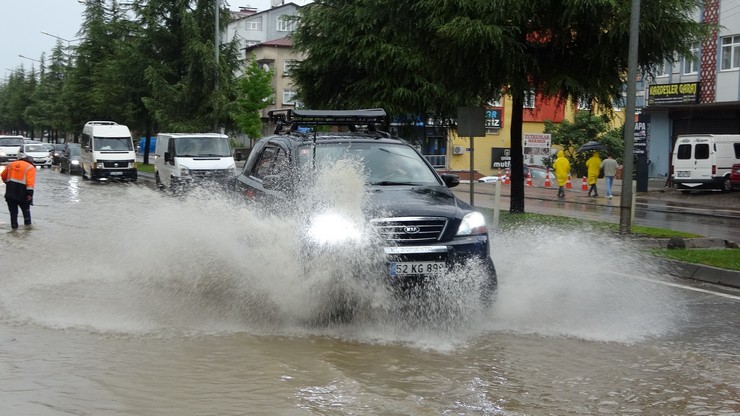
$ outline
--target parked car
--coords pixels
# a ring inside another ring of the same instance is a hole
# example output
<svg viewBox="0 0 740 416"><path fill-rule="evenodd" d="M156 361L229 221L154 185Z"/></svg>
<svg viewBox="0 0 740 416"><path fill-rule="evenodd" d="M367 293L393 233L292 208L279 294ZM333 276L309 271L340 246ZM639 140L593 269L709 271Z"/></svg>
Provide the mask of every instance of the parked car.
<svg viewBox="0 0 740 416"><path fill-rule="evenodd" d="M36 166L45 167L52 167L52 157L46 146L42 144L24 144L18 154L19 159L29 156L33 157L34 163Z"/></svg>
<svg viewBox="0 0 740 416"><path fill-rule="evenodd" d="M80 161L81 155L81 147L79 143L66 143L60 155L60 173L67 173L71 174L76 173L82 174L82 166Z"/></svg>
<svg viewBox="0 0 740 416"><path fill-rule="evenodd" d="M485 183L495 183L499 181L501 179L497 176L486 176L478 179L478 182Z"/></svg>
<svg viewBox="0 0 740 416"><path fill-rule="evenodd" d="M65 147L65 144L53 144L52 147L52 164L55 165L60 165L61 155Z"/></svg>
<svg viewBox="0 0 740 416"><path fill-rule="evenodd" d="M732 188L735 189L740 189L740 164L733 164L731 171L730 179Z"/></svg>
<svg viewBox="0 0 740 416"><path fill-rule="evenodd" d="M449 188L459 185L459 178L453 174L438 174L425 158L406 141L375 129L375 125L382 125L386 115L382 109L352 111L324 110L274 110L269 113L270 120L279 126L275 134L262 138L255 145L241 173L232 180L231 187L237 194L267 205L273 212L292 205L288 202L300 198L301 192L310 187L321 168L334 166L339 160L350 160L362 170L367 195L362 204L363 218L379 236L383 263L379 271L384 282L401 293L423 289L441 274L464 266L476 267L477 283L475 292L486 305L492 300L497 286L497 276L490 252L488 229L484 216L467 203L457 198ZM333 247L352 247L356 234L350 231L366 228L320 204L316 209L301 199L300 215L306 216L299 222L306 225L303 253L326 252ZM350 131L328 132L315 126L349 126ZM354 258L373 257L370 252L352 253Z"/></svg>

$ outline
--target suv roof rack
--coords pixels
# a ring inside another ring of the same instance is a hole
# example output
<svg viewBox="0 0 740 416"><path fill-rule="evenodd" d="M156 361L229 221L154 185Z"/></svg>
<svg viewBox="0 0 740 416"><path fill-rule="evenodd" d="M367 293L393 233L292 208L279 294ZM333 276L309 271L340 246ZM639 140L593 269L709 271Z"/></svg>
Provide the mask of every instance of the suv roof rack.
<svg viewBox="0 0 740 416"><path fill-rule="evenodd" d="M299 127L317 126L321 125L342 126L348 126L350 130L354 132L357 125L366 125L369 132L376 132L376 123L382 124L386 117L385 109L379 108L374 109L346 110L299 110L289 109L273 110L268 112L269 121L276 124L275 133L277 134L283 132L286 125L290 127L288 130L292 132L299 131Z"/></svg>

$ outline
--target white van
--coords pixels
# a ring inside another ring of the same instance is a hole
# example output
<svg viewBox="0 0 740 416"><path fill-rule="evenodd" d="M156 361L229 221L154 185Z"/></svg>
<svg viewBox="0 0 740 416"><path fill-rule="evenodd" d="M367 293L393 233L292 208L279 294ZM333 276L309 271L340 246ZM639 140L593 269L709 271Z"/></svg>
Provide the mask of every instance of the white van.
<svg viewBox="0 0 740 416"><path fill-rule="evenodd" d="M100 180L137 180L136 157L133 142L130 132L126 125L121 125L111 121L90 121L85 124L81 138L81 155L80 160L83 179Z"/></svg>
<svg viewBox="0 0 740 416"><path fill-rule="evenodd" d="M159 187L175 188L207 180L222 181L235 175L236 167L228 136L215 133L161 133L157 135L154 160L155 180Z"/></svg>
<svg viewBox="0 0 740 416"><path fill-rule="evenodd" d="M20 150L24 143L24 137L19 135L18 136L0 135L0 162L4 163L11 162L17 160L18 154Z"/></svg>
<svg viewBox="0 0 740 416"><path fill-rule="evenodd" d="M730 176L733 164L740 163L740 135L682 135L677 138L673 152L672 162L673 166L673 181L677 188L681 190L706 188L713 189L720 189L726 192L730 191L732 187Z"/></svg>

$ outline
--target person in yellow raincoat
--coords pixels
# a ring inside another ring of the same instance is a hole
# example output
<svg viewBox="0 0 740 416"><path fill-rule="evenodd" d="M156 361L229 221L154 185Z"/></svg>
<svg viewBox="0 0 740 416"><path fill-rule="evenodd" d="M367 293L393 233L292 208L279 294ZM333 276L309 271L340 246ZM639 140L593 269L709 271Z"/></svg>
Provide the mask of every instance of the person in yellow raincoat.
<svg viewBox="0 0 740 416"><path fill-rule="evenodd" d="M555 172L556 179L559 187L558 192L558 198L565 198L565 185L568 179L568 176L570 172L570 163L563 153L565 152L561 150L557 152L557 157L553 164L553 168Z"/></svg>
<svg viewBox="0 0 740 416"><path fill-rule="evenodd" d="M598 197L597 185L597 181L599 176L601 163L602 161L600 158L598 151L595 151L591 157L586 161L587 173L587 180L589 187L588 195L589 197L593 194L594 197Z"/></svg>

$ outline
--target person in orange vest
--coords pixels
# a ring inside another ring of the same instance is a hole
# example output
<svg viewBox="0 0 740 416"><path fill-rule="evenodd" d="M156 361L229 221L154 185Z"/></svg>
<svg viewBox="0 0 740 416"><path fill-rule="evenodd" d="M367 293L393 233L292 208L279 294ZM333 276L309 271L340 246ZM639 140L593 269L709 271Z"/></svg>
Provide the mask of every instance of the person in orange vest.
<svg viewBox="0 0 740 416"><path fill-rule="evenodd" d="M6 185L6 190L5 197L10 214L11 226L14 230L18 228L18 209L21 209L26 227L31 225L31 216L30 207L33 203L33 198L36 172L36 168L33 162L33 157L27 156L24 158L13 162L7 165L6 169L0 174L2 180Z"/></svg>

